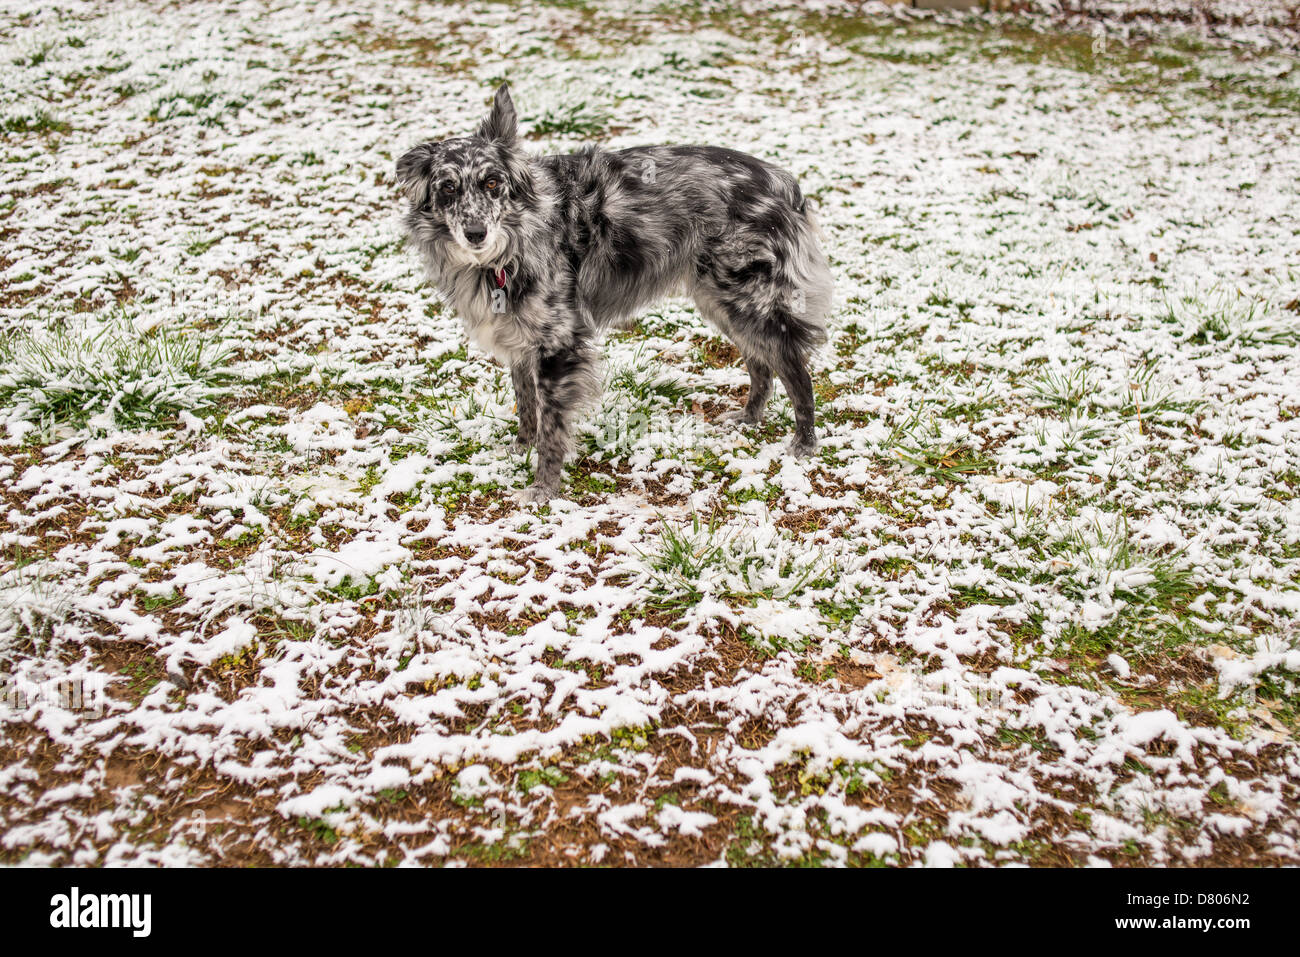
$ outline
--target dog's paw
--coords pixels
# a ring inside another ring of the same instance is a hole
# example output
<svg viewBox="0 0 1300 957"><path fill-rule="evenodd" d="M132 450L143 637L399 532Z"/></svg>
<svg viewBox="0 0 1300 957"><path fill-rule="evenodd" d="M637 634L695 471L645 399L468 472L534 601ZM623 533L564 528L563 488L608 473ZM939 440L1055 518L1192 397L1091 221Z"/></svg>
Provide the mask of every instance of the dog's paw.
<svg viewBox="0 0 1300 957"><path fill-rule="evenodd" d="M547 504L559 494L556 490L534 484L520 491L515 493L515 500L519 505L538 504Z"/></svg>
<svg viewBox="0 0 1300 957"><path fill-rule="evenodd" d="M786 447L787 452L791 455L796 458L802 459L810 457L816 452L817 446L817 442L815 437L802 436L796 436L790 440Z"/></svg>
<svg viewBox="0 0 1300 957"><path fill-rule="evenodd" d="M520 453L527 452L534 444L534 439L530 436L518 435L513 441L511 445L512 450Z"/></svg>
<svg viewBox="0 0 1300 957"><path fill-rule="evenodd" d="M747 427L759 425L762 421L762 416L753 414L744 409L726 413L718 419L722 424L740 427Z"/></svg>

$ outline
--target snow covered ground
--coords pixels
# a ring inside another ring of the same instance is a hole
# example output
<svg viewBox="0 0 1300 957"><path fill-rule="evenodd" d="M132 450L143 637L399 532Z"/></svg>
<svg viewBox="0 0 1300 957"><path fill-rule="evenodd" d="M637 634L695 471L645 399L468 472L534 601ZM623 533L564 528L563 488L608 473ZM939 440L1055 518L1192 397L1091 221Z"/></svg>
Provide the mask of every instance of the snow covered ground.
<svg viewBox="0 0 1300 957"><path fill-rule="evenodd" d="M1281 45L1294 50L1300 35L1300 3L1295 0L1037 0L1031 4L999 3L999 8L1033 7L1035 13L1049 14L1053 27L1067 26L1131 37L1188 34L1257 47Z"/></svg>
<svg viewBox="0 0 1300 957"><path fill-rule="evenodd" d="M0 316L0 516L0 860L33 864L367 863L1247 864L1300 862L1297 681L1300 670L1300 72L1273 24L1238 24L1229 44L1181 33L1142 45L1051 29L1052 18L907 18L561 4L42 3L8 3L0 17ZM781 392L765 429L738 433L716 420L744 397L745 373L684 301L669 302L608 343L608 390L567 473L570 498L540 510L511 503L534 463L509 452L513 401L504 371L464 344L457 320L434 301L396 231L393 159L419 139L467 132L507 76L535 148L699 142L742 148L791 168L818 202L838 287L833 340L816 363L822 452L808 464L782 457L791 408Z"/></svg>

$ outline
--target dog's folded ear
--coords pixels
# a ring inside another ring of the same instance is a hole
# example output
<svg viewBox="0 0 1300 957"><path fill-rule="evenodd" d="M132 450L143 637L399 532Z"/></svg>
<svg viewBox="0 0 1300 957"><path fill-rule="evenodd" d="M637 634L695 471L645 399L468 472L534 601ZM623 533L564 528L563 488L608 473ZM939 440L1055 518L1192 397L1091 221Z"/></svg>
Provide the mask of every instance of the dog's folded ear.
<svg viewBox="0 0 1300 957"><path fill-rule="evenodd" d="M499 143L506 147L513 147L516 141L517 129L517 120L516 111L509 92L508 83L503 83L496 91L491 111L479 127L479 134L482 138Z"/></svg>
<svg viewBox="0 0 1300 957"><path fill-rule="evenodd" d="M431 152L425 144L410 150L399 159L396 165L396 184L407 200L418 205L425 201L427 194L427 176L431 163Z"/></svg>

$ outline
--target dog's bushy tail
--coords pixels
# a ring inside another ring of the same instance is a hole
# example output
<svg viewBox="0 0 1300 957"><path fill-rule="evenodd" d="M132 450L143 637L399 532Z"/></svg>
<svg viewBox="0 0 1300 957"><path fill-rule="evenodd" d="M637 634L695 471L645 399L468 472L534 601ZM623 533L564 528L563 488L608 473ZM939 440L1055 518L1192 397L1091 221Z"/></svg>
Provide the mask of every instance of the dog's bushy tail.
<svg viewBox="0 0 1300 957"><path fill-rule="evenodd" d="M785 263L785 281L790 291L789 309L799 323L807 349L815 349L827 341L826 321L831 311L833 298L833 280L829 266L820 244L826 237L819 224L816 201L805 195L794 177L787 170L774 170L774 187L789 203L793 214L790 218L791 235L787 238L790 254Z"/></svg>
<svg viewBox="0 0 1300 957"><path fill-rule="evenodd" d="M801 193L795 185L795 227L792 242L793 252L786 265L793 294L792 311L796 313L804 329L809 348L814 349L825 343L828 337L826 322L832 308L834 284L830 268L819 241L826 237L818 221L815 202Z"/></svg>
<svg viewBox="0 0 1300 957"><path fill-rule="evenodd" d="M826 241L826 236L820 225L820 220L816 201L809 197L803 197L803 214L813 232L815 238L820 241Z"/></svg>

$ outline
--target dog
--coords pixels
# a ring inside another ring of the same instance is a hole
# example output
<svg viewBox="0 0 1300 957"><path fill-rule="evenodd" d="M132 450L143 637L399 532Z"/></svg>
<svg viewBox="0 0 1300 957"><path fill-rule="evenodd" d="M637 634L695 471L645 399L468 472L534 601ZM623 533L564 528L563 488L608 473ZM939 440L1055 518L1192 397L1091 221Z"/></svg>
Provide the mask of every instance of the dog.
<svg viewBox="0 0 1300 957"><path fill-rule="evenodd" d="M760 423L776 376L792 401L796 423L788 451L803 458L817 449L809 358L824 341L834 286L812 209L791 174L754 156L715 146L652 146L609 151L589 146L574 154L537 156L518 144L517 115L507 84L501 85L475 135L419 144L397 160L396 183L407 203L402 228L444 301L458 312L472 341L509 367L518 410L517 449L537 449L534 483L517 497L523 502L546 502L558 495L576 418L600 396L600 339L604 331L627 323L658 298L684 291L693 298L703 318L737 346L751 379L747 401L729 420L746 426Z"/></svg>

